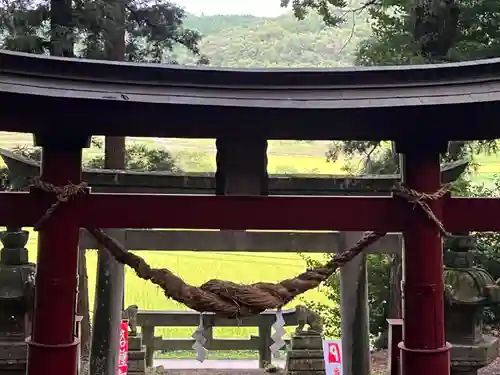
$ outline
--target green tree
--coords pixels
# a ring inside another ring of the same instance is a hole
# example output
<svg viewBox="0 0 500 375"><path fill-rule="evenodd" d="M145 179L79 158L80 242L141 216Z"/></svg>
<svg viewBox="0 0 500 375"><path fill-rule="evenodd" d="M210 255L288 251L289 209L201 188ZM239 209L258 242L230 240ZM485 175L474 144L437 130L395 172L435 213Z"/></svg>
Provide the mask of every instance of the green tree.
<svg viewBox="0 0 500 375"><path fill-rule="evenodd" d="M453 1L440 3L440 13L435 18L435 29L432 35L427 37L430 41L424 42L425 34L421 31L417 12L413 10L415 2L407 0L393 4L388 9L378 5L373 7L370 13L373 20L373 37L360 44L356 63L364 65L373 65L425 63L440 61L463 61L487 58L498 57L500 53L499 41L500 31L497 26L500 19L500 14L496 1L472 2L457 2ZM429 54L429 48L435 52Z"/></svg>
<svg viewBox="0 0 500 375"><path fill-rule="evenodd" d="M126 167L131 170L148 171L160 171L183 172L180 168L176 166L176 161L167 150L159 148L151 147L144 144L132 143L127 145L126 150ZM40 147L15 146L12 151L17 154L37 161L41 161L42 152ZM89 159L84 161L84 167L101 169L104 168L104 154L102 153ZM101 139L93 137L92 142L93 147L103 151L103 143Z"/></svg>
<svg viewBox="0 0 500 375"><path fill-rule="evenodd" d="M296 17L301 20L309 10L319 14L328 26L337 26L343 23L349 13L364 10L369 13L373 32L372 37L362 42L358 48L357 65L392 65L470 60L500 56L500 31L497 25L500 19L497 2L493 1L476 2L472 1L458 2L454 0L370 0L352 5L343 0L282 0L282 5L287 6L291 3Z"/></svg>
<svg viewBox="0 0 500 375"><path fill-rule="evenodd" d="M138 143L134 143L126 145L125 158L125 163L126 169L132 170L151 171L162 171L181 172L181 169L176 166L176 161L167 150L159 148L152 148L147 145ZM90 168L104 168L104 154L92 157L91 159L84 163L84 165ZM93 146L103 150L103 142L97 139L93 139Z"/></svg>
<svg viewBox="0 0 500 375"><path fill-rule="evenodd" d="M448 60L448 53L459 33L460 11L459 7L454 0L423 0L419 1L411 0L396 1L392 0L369 0L365 2L354 4L348 3L344 0L281 0L282 6L288 6L291 2L295 16L299 19L303 19L308 10L312 10L319 14L328 26L337 26L343 22L348 14L355 14L362 11L367 11L372 19L372 30L374 34L371 42L374 46L373 56L378 57L379 55L405 57L410 56L409 63L417 61L435 62ZM393 40L396 44L386 44L381 47L376 42ZM376 59L380 63L389 59ZM400 50L392 50L397 46Z"/></svg>
<svg viewBox="0 0 500 375"><path fill-rule="evenodd" d="M119 27L116 19L118 13L117 2L101 0L77 0L73 1L51 0L1 0L0 5L0 31L3 36L1 46L6 49L17 51L44 54L67 55L62 53L52 53L58 50L72 51L77 56L100 59L105 58L105 44L108 39L107 34ZM184 27L183 22L186 15L185 11L169 1L128 0L123 3L125 7L126 60L144 62L175 62L171 57L171 52L176 45L181 46L198 59L198 63L207 64L208 60L199 52L200 33ZM59 16L54 20L55 15Z"/></svg>

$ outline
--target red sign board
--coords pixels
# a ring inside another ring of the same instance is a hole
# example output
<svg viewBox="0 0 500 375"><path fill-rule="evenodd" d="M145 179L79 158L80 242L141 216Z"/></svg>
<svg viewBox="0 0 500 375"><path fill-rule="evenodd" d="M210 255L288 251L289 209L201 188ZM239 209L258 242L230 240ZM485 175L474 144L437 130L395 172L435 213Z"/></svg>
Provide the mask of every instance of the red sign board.
<svg viewBox="0 0 500 375"><path fill-rule="evenodd" d="M334 363L338 364L342 363L341 354L338 343L334 342L330 342L329 344L328 342L328 363L334 364Z"/></svg>
<svg viewBox="0 0 500 375"><path fill-rule="evenodd" d="M120 328L119 354L118 364L118 368L117 375L127 375L128 367L128 321L124 319L121 323Z"/></svg>
<svg viewBox="0 0 500 375"><path fill-rule="evenodd" d="M323 351L325 367L325 375L343 375L342 360L342 344L340 339L334 339L330 340L323 340Z"/></svg>

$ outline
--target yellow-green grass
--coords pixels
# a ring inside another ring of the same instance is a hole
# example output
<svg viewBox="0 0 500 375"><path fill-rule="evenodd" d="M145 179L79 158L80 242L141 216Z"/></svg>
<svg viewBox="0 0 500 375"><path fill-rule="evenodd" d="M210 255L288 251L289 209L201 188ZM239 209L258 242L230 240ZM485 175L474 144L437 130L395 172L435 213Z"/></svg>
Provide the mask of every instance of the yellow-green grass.
<svg viewBox="0 0 500 375"><path fill-rule="evenodd" d="M287 174L295 174L299 173L314 174L339 174L343 173L341 169L342 165L339 163L327 163L325 156L295 155L296 156L284 155L271 155L268 159L268 173ZM185 171L192 171L215 172L216 168L215 157L207 153L199 152L192 152L190 153L183 151L171 152L178 161L179 167Z"/></svg>

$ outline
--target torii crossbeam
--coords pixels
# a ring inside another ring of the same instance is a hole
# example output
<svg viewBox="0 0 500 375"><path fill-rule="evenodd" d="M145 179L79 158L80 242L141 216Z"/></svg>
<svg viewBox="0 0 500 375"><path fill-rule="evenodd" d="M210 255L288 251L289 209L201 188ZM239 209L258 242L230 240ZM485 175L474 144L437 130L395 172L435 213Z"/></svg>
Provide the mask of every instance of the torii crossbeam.
<svg viewBox="0 0 500 375"><path fill-rule="evenodd" d="M75 199L70 208L61 209L58 215L61 220L71 220L81 227L120 228L134 228L211 229L240 230L250 229L273 230L329 230L350 231L371 230L383 232L403 232L412 226L414 220L408 216L415 211L406 201L397 198L375 197L335 197L279 196L268 197L250 196L172 195L120 194L95 193ZM500 231L500 217L493 214L500 211L500 198L457 198L445 197L440 202L444 227L449 231L455 233L470 231ZM0 194L0 223L24 226L33 226L54 202L54 195L42 196L36 192L32 194L12 192Z"/></svg>
<svg viewBox="0 0 500 375"><path fill-rule="evenodd" d="M403 181L409 189L431 194L441 189L439 154L446 151L448 141L456 139L484 139L500 137L500 129L490 121L498 110L500 61L433 67L401 67L345 71L224 71L82 61L0 52L0 101L0 130L34 132L36 144L44 147L40 180L57 186L81 183L82 148L88 147L91 134L186 137L219 137L244 133L268 139L395 139L397 150L404 155ZM137 194L88 194L61 205L41 228L39 235L35 309L32 336L29 340L28 375L75 375L77 341L74 337L74 318L77 280L77 250L80 227L130 228L257 229L322 230L404 232L404 340L401 344L403 375L448 375L450 371L449 345L445 339L444 328L442 242L440 229L426 215L401 198L330 197L238 197L141 195ZM428 202L433 213L449 232L500 230L500 199L456 198L445 197ZM56 199L55 195L34 190L29 193L0 193L0 225L34 226ZM41 118L36 111L19 111L20 106L42 106L54 115ZM456 121L439 124L429 120L451 114ZM326 126L326 122L334 119L345 126ZM170 114L169 124L162 124L166 112ZM176 115L179 123L172 124Z"/></svg>

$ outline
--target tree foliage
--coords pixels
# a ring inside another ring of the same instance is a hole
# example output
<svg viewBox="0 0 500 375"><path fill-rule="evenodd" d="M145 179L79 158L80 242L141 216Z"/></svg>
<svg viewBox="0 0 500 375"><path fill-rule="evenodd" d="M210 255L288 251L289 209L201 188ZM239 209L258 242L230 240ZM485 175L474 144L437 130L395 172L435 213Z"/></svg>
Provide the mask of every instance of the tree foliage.
<svg viewBox="0 0 500 375"><path fill-rule="evenodd" d="M118 22L119 7L125 7L126 60L141 62L175 62L171 57L171 53L175 46L180 46L194 56L197 63L208 64L207 58L200 53L199 46L201 36L199 32L183 27L183 21L186 16L185 11L169 1L153 0L127 0L117 1L95 0L76 0L71 2L70 12L66 24L55 25L51 18L54 14L50 9L56 4L60 4L64 0L0 0L0 31L3 37L1 46L6 49L41 54L49 54L55 43L61 49L73 50L73 45L76 46L74 52L76 56L100 59L106 59L105 50L108 34L124 27Z"/></svg>
<svg viewBox="0 0 500 375"><path fill-rule="evenodd" d="M373 6L370 11L373 21L373 37L360 44L357 60L357 64L368 65L376 65L425 63L439 61L463 61L495 57L499 56L500 52L499 43L500 32L497 25L500 19L500 11L496 1L464 1L460 2L450 1L444 1L437 2L425 1L426 6L435 3L439 5L441 10L447 14L438 15L436 22L453 23L453 28L437 28L432 38L442 40L442 45L434 47L439 50L433 55L428 54L423 40L425 36L421 36L415 20L415 1L404 0L400 2L396 2L388 7L380 5ZM450 17L455 18L451 22Z"/></svg>
<svg viewBox="0 0 500 375"><path fill-rule="evenodd" d="M176 160L172 157L168 151L160 148L151 147L147 145L138 143L129 143L126 148L126 167L128 170L145 171L159 171L182 172L176 165ZM104 168L104 153L102 140L96 137L92 137L92 146L101 151L100 154L84 161L84 166L90 168L95 168L100 169ZM16 154L40 162L42 155L42 151L40 147L15 146L12 151Z"/></svg>
<svg viewBox="0 0 500 375"><path fill-rule="evenodd" d="M331 143L326 155L327 159L331 162L337 162L340 156L344 157L345 163L343 169L350 173L373 174L392 174L399 173L399 157L392 146L390 142L376 141L336 141ZM448 148L448 152L442 155L442 162L450 162L465 159L470 160L469 167L474 169L477 165L474 162L474 157L480 154L489 154L498 152L498 143L494 140L486 140L473 142L465 141L458 141L450 142Z"/></svg>
<svg viewBox="0 0 500 375"><path fill-rule="evenodd" d="M152 171L161 171L182 172L176 165L176 161L167 150L159 148L153 148L141 143L132 143L126 145L125 160L125 165L127 170ZM104 155L100 154L89 159L84 165L90 168L104 168ZM94 138L93 141L93 146L101 150L103 149L103 143L100 139Z"/></svg>
<svg viewBox="0 0 500 375"><path fill-rule="evenodd" d="M368 256L367 262L368 284L369 295L368 300L370 311L369 319L370 333L372 337L379 335L386 327L386 319L389 314L390 286L391 264L391 258L383 254L373 254ZM319 314L323 320L326 337L341 337L340 294L340 277L338 272L332 275L319 289L328 299L330 303L308 300L302 301L306 306ZM329 261L335 254L327 254L322 262L302 254L302 258L306 261L308 267L314 267L319 266L325 261Z"/></svg>
<svg viewBox="0 0 500 375"><path fill-rule="evenodd" d="M173 61L182 64L196 64L202 58L213 66L236 67L316 67L351 66L355 62L356 45L370 36L371 32L366 13L349 14L343 23L334 28L326 26L320 17L312 12L299 22L289 13L274 18L258 17L246 15L228 15L200 16L184 13L182 29L189 30L200 38L198 44L199 56L179 43L173 45L173 51L164 51L163 62ZM3 19L12 19L13 9L20 0L9 1L0 0L0 24L4 37L15 36L10 42L8 49L49 54L50 38L49 26L50 16L50 9L45 6L45 30L36 21L36 27L23 27L26 14L22 11L15 16L24 22L14 31L6 31ZM114 25L112 21L93 23L81 21L82 26L67 37L75 42L75 55L81 57L102 58L106 41L106 31L102 26L106 24ZM152 45L147 43L146 39L137 37L134 43L128 43L126 59L132 61L155 61ZM79 0L86 7L82 19L90 19L104 11L97 6L105 0L97 0L91 3L87 0ZM28 42L22 43L21 36L31 36L34 32L37 36L35 41L28 38ZM82 4L74 7L73 13L78 13L76 9L83 9ZM48 0L41 0L36 3L48 4ZM24 0L25 4L36 0ZM140 32L147 32L146 27ZM44 35L38 35L44 30Z"/></svg>
<svg viewBox="0 0 500 375"><path fill-rule="evenodd" d="M126 167L128 170L143 171L166 171L179 173L183 171L176 165L176 161L167 150L153 147L138 143L127 144L126 151ZM92 143L93 147L101 150L100 154L84 161L84 167L100 169L104 168L104 153L102 140L93 136ZM15 154L40 162L42 155L42 149L39 147L16 146L11 150ZM11 183L11 177L7 168L0 168L0 190L9 190L15 188L15 184Z"/></svg>
<svg viewBox="0 0 500 375"><path fill-rule="evenodd" d="M203 36L200 45L201 52L209 58L211 65L225 67L256 68L266 67L270 68L289 67L329 67L352 66L355 59L356 45L362 40L371 35L370 26L365 15L359 15L354 19L350 18L336 28L327 27L319 16L313 13L309 14L302 20L298 22L293 15L288 13L278 17L270 18L239 15L217 16L200 16L188 15L184 24L200 32ZM174 54L179 63L193 64L193 58L180 49L175 49Z"/></svg>
<svg viewBox="0 0 500 375"><path fill-rule="evenodd" d="M341 335L340 325L341 321L340 310L340 279L339 274L337 271L321 285L320 290L327 298L331 303L325 303L312 300L302 300L303 304L320 315L323 321L324 333L326 337L340 337ZM305 254L301 254L301 256L305 261L308 268L314 268L322 265L322 261L313 258ZM332 255L329 255L324 256L329 260Z"/></svg>
<svg viewBox="0 0 500 375"><path fill-rule="evenodd" d="M392 45L386 45L373 51L386 56L409 57L421 57L425 60L432 61L440 61L445 60L449 50L454 43L458 32L461 13L455 0L367 0L354 6L344 0L282 0L282 5L287 6L291 3L296 17L301 20L308 11L312 10L319 14L327 25L336 26L345 21L347 14L365 11L369 13L373 21L372 25L373 35L372 42L377 42L390 40L396 42ZM384 47L393 47L397 45L399 49L387 49ZM385 59L380 61L389 62Z"/></svg>
<svg viewBox="0 0 500 375"><path fill-rule="evenodd" d="M461 61L495 57L500 55L500 30L498 26L500 19L500 9L496 1L417 0L369 0L353 5L343 0L281 0L283 6L292 5L296 17L301 20L309 10L319 14L328 26L337 26L345 21L350 12L364 10L369 12L373 35L359 45L357 57L357 65L393 65L451 61Z"/></svg>

